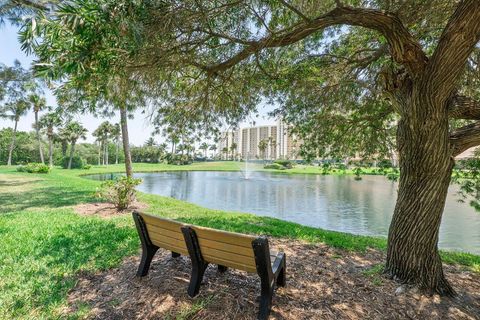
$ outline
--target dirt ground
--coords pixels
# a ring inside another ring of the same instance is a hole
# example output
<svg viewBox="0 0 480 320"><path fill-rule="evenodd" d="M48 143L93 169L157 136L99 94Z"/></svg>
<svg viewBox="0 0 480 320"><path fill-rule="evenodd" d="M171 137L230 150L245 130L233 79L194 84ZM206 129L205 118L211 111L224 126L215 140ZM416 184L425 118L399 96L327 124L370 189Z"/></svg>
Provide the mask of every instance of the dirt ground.
<svg viewBox="0 0 480 320"><path fill-rule="evenodd" d="M146 204L136 201L129 208L125 210L118 210L113 204L105 202L91 203L86 203L77 205L74 207L74 211L79 214L84 215L96 215L105 218L126 214L131 214L132 211L137 210L142 210L147 208Z"/></svg>
<svg viewBox="0 0 480 320"><path fill-rule="evenodd" d="M451 266L445 266L446 275L459 294L456 298L428 297L385 278L379 273L371 270L381 270L379 265L384 259L383 253L372 250L364 254L353 253L331 248L324 245L315 245L283 239L272 239L271 247L284 251L287 256L287 287L277 289L273 301L271 319L480 319L480 275ZM69 292L67 313L86 305L91 308L90 317L97 319L255 319L258 308L257 298L260 291L259 276L229 269L225 274L220 274L213 265L208 267L199 295L192 300L185 292L189 282L190 260L186 257L173 259L167 251L160 249L153 262L149 274L143 278L135 278L139 257L128 257L120 267L96 274L86 274L81 276L75 288Z"/></svg>

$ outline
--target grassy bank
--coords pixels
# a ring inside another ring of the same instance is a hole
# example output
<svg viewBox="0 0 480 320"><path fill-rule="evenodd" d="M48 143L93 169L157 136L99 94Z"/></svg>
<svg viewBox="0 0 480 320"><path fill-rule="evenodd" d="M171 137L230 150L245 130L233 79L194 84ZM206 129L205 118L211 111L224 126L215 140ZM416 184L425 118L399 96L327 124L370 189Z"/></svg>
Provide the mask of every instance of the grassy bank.
<svg viewBox="0 0 480 320"><path fill-rule="evenodd" d="M93 272L114 267L125 257L138 253L139 241L130 215L106 219L82 216L74 213L73 206L82 203L99 201L93 195L100 182L81 178L82 174L124 171L121 165L107 167L94 167L89 170L69 170L55 169L46 175L15 172L15 168L0 167L0 253L0 319L25 318L59 318L69 289L75 285L76 275L80 272ZM207 209L174 199L141 193L139 199L149 205L147 212L199 225L240 232L306 240L313 243L320 242L342 249L360 251L370 248L384 250L387 242L382 238L359 236L313 228L272 218ZM134 164L135 171L200 170L234 171L239 169L238 164L230 162L212 163L208 162L182 166ZM455 264L460 264L480 272L480 256L443 251L444 262ZM320 168L296 167L287 173L320 173ZM81 312L71 318L83 316Z"/></svg>

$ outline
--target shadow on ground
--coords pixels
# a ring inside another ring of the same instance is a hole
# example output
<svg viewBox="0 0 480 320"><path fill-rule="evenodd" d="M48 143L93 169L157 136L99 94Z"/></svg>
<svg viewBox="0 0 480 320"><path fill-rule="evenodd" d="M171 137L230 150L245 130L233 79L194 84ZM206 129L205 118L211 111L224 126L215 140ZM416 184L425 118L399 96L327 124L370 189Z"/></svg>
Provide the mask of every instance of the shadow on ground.
<svg viewBox="0 0 480 320"><path fill-rule="evenodd" d="M287 287L277 289L273 302L272 319L448 319L477 319L480 312L480 276L446 266L447 276L460 293L456 299L423 296L412 290L396 295L397 284L382 277L381 273L368 271L383 260L383 254L377 251L370 251L364 254L359 254L333 249L323 245L313 245L287 240L273 240L274 246L287 253ZM210 319L255 319L258 306L257 298L260 291L258 276L232 270L220 275L212 265L207 269L200 295L191 300L185 292L189 281L190 261L185 257L173 259L168 252L161 250L154 261L149 274L143 279L135 278L139 258L127 258L120 268L113 269L100 274L83 276L69 295L69 307L64 313L71 313L86 305L91 309L90 317L98 319L170 319L181 318Z"/></svg>
<svg viewBox="0 0 480 320"><path fill-rule="evenodd" d="M32 208L55 208L74 205L85 202L94 202L99 200L94 197L94 195L91 190L75 190L59 187L36 187L31 189L10 191L5 187L0 193L0 213L5 213L24 210ZM31 185L33 182L26 182L16 186Z"/></svg>

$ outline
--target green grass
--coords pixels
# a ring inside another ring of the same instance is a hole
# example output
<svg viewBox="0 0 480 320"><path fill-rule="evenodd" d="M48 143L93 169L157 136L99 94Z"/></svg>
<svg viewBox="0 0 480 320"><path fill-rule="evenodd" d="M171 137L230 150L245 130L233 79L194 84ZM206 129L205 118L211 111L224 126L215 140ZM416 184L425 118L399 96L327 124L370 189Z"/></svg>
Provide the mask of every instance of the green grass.
<svg viewBox="0 0 480 320"><path fill-rule="evenodd" d="M73 206L82 203L99 201L94 196L95 189L99 186L99 182L83 178L80 175L109 172L123 172L123 165L113 165L106 167L94 167L90 170L72 170L54 169L48 174L32 174L15 172L15 168L0 167L0 319L52 319L60 317L62 307L66 302L67 291L74 286L78 272L91 272L111 268L119 264L123 258L138 252L139 242L131 217L127 215L106 220L101 218L81 216L74 213ZM333 247L349 250L363 251L369 248L385 250L387 241L383 238L359 236L309 227L268 217L206 209L199 206L174 199L147 194L139 194L140 200L148 204L147 212L199 225L232 231L298 239L314 243L324 243ZM234 171L239 169L239 165L231 162L212 163L208 162L184 166L134 164L135 171L202 170ZM446 263L463 265L472 270L480 272L480 256L465 253L441 252ZM320 168L298 167L287 171L287 173L320 173ZM87 306L69 318L81 317L89 311Z"/></svg>

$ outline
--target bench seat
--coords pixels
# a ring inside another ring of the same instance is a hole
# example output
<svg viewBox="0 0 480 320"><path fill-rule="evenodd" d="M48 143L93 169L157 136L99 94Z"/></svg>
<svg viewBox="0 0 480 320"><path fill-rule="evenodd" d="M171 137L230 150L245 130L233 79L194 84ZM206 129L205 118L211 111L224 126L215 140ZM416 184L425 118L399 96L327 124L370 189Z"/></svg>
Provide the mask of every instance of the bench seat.
<svg viewBox="0 0 480 320"><path fill-rule="evenodd" d="M193 297L198 294L205 270L209 264L218 265L219 272L224 272L229 268L240 270L259 275L261 283L261 295L258 319L268 319L275 285L285 286L286 278L286 258L285 253L270 251L267 237L259 237L180 223L175 221L139 212L133 212L133 216L142 244L142 258L136 276L145 276L148 272L152 259L159 247L172 251L172 256L188 255L192 262L192 270L188 292L189 296Z"/></svg>

